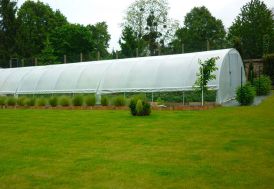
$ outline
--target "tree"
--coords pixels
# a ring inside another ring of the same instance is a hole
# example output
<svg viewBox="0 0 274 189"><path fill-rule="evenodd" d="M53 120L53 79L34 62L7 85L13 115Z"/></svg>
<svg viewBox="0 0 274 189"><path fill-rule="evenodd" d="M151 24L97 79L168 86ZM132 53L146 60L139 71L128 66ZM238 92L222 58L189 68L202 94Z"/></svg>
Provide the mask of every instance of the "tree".
<svg viewBox="0 0 274 189"><path fill-rule="evenodd" d="M32 58L39 55L44 48L44 43L49 35L57 28L62 26L66 24L67 22L66 18L58 11L53 11L49 6L39 1L35 2L31 1L26 1L20 8L18 12L18 21L19 25L17 38L17 42L19 49L20 56L26 58Z"/></svg>
<svg viewBox="0 0 274 189"><path fill-rule="evenodd" d="M186 27L181 27L183 28L179 28L175 33L174 38L170 45L172 49L172 52L175 53L180 53L185 52L185 45L187 45L188 37L188 31ZM190 51L189 48L188 51Z"/></svg>
<svg viewBox="0 0 274 189"><path fill-rule="evenodd" d="M17 9L16 5L16 1L10 0L0 0L0 51L0 68L1 66L6 67L8 67L9 63L8 62L10 58L16 54L16 32L17 28L16 13Z"/></svg>
<svg viewBox="0 0 274 189"><path fill-rule="evenodd" d="M138 56L137 53L138 43L138 39L134 32L132 28L126 26L123 30L122 33L121 40L120 38L119 43L121 48L121 52L123 57L134 57Z"/></svg>
<svg viewBox="0 0 274 189"><path fill-rule="evenodd" d="M156 55L159 48L163 47L169 43L171 37L174 33L177 28L177 23L169 18L168 17L168 12L169 8L166 0L137 0L129 6L123 25L124 30L131 28L136 38L139 51L140 54L148 54L144 51L148 50L149 55ZM146 40L146 43L142 42Z"/></svg>
<svg viewBox="0 0 274 189"><path fill-rule="evenodd" d="M94 49L94 43L92 39L92 35L90 31L87 27L77 24L66 24L54 30L54 31L50 36L50 41L52 42L52 46L55 51L55 53L61 60L64 55L67 55L69 63L70 62L79 62L80 58L80 53L84 53L82 54L87 55Z"/></svg>
<svg viewBox="0 0 274 189"><path fill-rule="evenodd" d="M185 50L187 52L199 51L203 51L207 49L208 43L210 49L219 49L224 47L225 43L224 39L226 33L222 21L212 16L210 12L206 7L202 6L203 7L195 7L185 16L184 27L176 31L175 38L172 43L173 47L177 53L182 51L182 44L184 44Z"/></svg>
<svg viewBox="0 0 274 189"><path fill-rule="evenodd" d="M39 64L43 65L50 64L55 64L60 63L56 60L59 58L55 55L54 50L52 46L50 40L49 42L49 38L48 36L46 42L45 40L44 48L40 54L39 57Z"/></svg>
<svg viewBox="0 0 274 189"><path fill-rule="evenodd" d="M263 1L257 0L252 0L241 8L241 13L237 17L229 29L228 35L228 39L232 45L236 46L233 40L236 37L240 39L242 45L243 53L243 58L261 58L264 53L268 51L274 50L274 42L273 44L274 38L274 22L272 18L271 10L269 10Z"/></svg>
<svg viewBox="0 0 274 189"><path fill-rule="evenodd" d="M92 54L93 58L96 58L97 56L97 52L100 52L100 57L105 58L107 58L109 55L107 49L109 46L110 35L108 32L108 27L106 23L107 22L100 22L93 25L89 25L86 27L90 30L93 43L94 47L93 51L92 49Z"/></svg>
<svg viewBox="0 0 274 189"><path fill-rule="evenodd" d="M199 60L199 62L198 62L200 66L199 71L197 74L197 80L196 80L194 88L196 88L197 85L198 87L198 88L202 93L202 104L203 106L203 102L204 98L203 95L208 89L207 85L210 80L216 79L216 75L213 74L214 71L218 70L217 66L216 68L216 61L220 58L218 57L213 57L204 61Z"/></svg>

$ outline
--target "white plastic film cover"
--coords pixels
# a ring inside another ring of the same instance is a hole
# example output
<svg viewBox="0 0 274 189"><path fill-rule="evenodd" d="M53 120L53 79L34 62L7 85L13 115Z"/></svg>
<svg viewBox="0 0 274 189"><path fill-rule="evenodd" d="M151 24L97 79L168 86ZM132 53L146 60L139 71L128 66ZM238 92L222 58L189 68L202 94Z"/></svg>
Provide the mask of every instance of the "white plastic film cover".
<svg viewBox="0 0 274 189"><path fill-rule="evenodd" d="M235 89L241 84L241 67L242 69L242 82L246 82L242 60L238 52L234 49L225 49L219 50L174 55L134 58L113 60L86 62L66 64L42 66L4 69L0 69L0 94L34 94L57 93L96 93L98 94L124 92L150 92L173 91L181 91L192 90L199 71L199 60L203 61L213 57L219 57L216 64L219 70L215 71L216 79L209 82L208 86L218 90L216 102L221 103L235 97Z"/></svg>

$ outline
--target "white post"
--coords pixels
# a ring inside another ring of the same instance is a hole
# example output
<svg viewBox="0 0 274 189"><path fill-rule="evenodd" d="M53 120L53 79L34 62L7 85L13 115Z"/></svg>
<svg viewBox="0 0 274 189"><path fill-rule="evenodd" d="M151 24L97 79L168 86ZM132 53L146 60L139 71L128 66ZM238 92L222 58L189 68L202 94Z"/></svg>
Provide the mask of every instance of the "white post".
<svg viewBox="0 0 274 189"><path fill-rule="evenodd" d="M152 103L154 100L154 96L152 91Z"/></svg>
<svg viewBox="0 0 274 189"><path fill-rule="evenodd" d="M96 93L95 96L96 101L96 105L100 105L101 103L101 94L100 93Z"/></svg>

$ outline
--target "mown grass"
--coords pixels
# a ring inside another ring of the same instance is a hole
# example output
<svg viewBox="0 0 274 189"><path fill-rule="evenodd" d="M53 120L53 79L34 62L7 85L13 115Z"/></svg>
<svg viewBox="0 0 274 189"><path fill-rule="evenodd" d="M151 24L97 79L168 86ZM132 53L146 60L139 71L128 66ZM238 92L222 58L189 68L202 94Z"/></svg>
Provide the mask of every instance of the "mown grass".
<svg viewBox="0 0 274 189"><path fill-rule="evenodd" d="M205 111L180 111L176 112L162 111L154 111L150 117L132 117L128 111L121 111L31 110L0 110L0 188L101 188L221 188L273 188L274 184L274 95L265 100L260 106L252 107L239 107L221 108Z"/></svg>

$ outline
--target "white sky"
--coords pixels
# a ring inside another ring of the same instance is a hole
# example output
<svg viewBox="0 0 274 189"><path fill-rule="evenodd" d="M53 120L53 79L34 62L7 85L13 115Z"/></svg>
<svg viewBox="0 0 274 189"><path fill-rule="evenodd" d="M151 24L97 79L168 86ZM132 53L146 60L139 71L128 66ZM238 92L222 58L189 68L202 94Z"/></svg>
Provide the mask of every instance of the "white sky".
<svg viewBox="0 0 274 189"><path fill-rule="evenodd" d="M115 49L119 49L118 41L121 35L121 29L120 24L121 24L127 8L134 0L39 0L50 5L54 9L59 9L67 18L69 22L73 23L77 23L85 25L90 24L94 24L98 22L105 21L107 22L109 28L108 28L111 38L109 50ZM215 17L222 20L227 29L231 25L233 21L240 12L240 8L251 0L169 0L170 12L170 17L179 21L180 25L183 25L183 21L185 16L193 7L198 6L206 6L212 14ZM264 0L264 3L270 8L274 7L274 0ZM18 8L22 5L25 0L18 0Z"/></svg>

